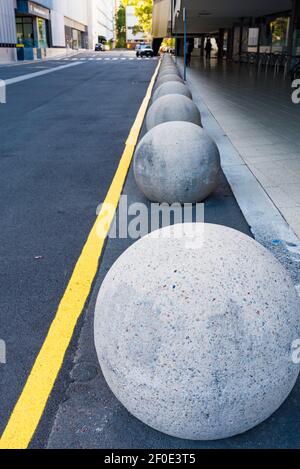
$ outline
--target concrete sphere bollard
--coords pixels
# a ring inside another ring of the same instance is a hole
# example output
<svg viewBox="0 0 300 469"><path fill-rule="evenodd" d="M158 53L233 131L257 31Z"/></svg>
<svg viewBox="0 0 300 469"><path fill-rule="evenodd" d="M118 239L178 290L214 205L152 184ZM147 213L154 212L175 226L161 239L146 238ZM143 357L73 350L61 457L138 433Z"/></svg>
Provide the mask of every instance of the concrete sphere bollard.
<svg viewBox="0 0 300 469"><path fill-rule="evenodd" d="M155 91L152 98L152 102L159 98L166 95L171 94L180 94L192 99L192 95L187 86L182 83L176 82L168 82L159 86Z"/></svg>
<svg viewBox="0 0 300 469"><path fill-rule="evenodd" d="M159 77L155 85L156 86L156 90L160 86L165 83L172 82L170 81L175 82L184 83L183 79L177 74L173 73L169 73L169 74Z"/></svg>
<svg viewBox="0 0 300 469"><path fill-rule="evenodd" d="M112 392L133 415L154 429L176 437L195 440L213 440L225 438L242 433L261 423L280 407L291 391L299 373L299 365L294 364L291 358L291 345L299 336L299 300L289 276L271 253L251 238L227 227L200 223L173 226L151 233L135 243L121 255L111 268L103 282L97 299L94 328L96 350L103 374ZM188 247L192 245L198 246L197 250Z"/></svg>
<svg viewBox="0 0 300 469"><path fill-rule="evenodd" d="M174 63L174 62L171 56L167 55L164 55L162 61L164 63L170 62Z"/></svg>
<svg viewBox="0 0 300 469"><path fill-rule="evenodd" d="M163 64L161 65L159 70L160 70L161 73L162 71L167 69L170 68L174 70L178 70L175 64L171 63L167 63L169 64Z"/></svg>
<svg viewBox="0 0 300 469"><path fill-rule="evenodd" d="M149 109L146 118L146 126L148 132L150 130L154 127L165 122L176 121L184 121L193 123L197 125L201 126L201 118L199 110L192 100L182 95L176 94L174 95L166 95L156 100Z"/></svg>
<svg viewBox="0 0 300 469"><path fill-rule="evenodd" d="M178 70L174 67L167 67L165 68L159 72L159 78L160 78L166 75L170 74L174 74L178 76L180 76Z"/></svg>
<svg viewBox="0 0 300 469"><path fill-rule="evenodd" d="M218 184L220 168L220 158L217 146L202 128L189 122L176 121L163 123L153 128L141 139L134 156L134 174L137 185L150 201L172 204L177 203L194 203L204 201Z"/></svg>

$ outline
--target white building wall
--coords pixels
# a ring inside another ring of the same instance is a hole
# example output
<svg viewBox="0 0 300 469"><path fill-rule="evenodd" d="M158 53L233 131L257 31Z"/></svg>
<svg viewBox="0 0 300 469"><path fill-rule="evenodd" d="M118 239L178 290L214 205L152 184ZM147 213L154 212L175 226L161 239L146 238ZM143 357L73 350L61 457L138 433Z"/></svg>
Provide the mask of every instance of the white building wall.
<svg viewBox="0 0 300 469"><path fill-rule="evenodd" d="M89 48L93 48L98 41L98 36L104 36L108 41L114 39L115 33L114 34L115 26L115 16L116 0L87 0L89 4L89 24L88 28L89 32Z"/></svg>
<svg viewBox="0 0 300 469"><path fill-rule="evenodd" d="M16 0L0 0L0 44L16 44L16 32L15 13L14 9L16 6Z"/></svg>
<svg viewBox="0 0 300 469"><path fill-rule="evenodd" d="M73 20L81 23L87 26L88 22L88 4L89 0L54 0L53 3L55 5L54 9L63 13L67 17Z"/></svg>
<svg viewBox="0 0 300 469"><path fill-rule="evenodd" d="M16 0L0 0L0 62L9 62L16 59L16 52L15 48L11 47L6 47L6 45L12 45L16 44L16 29L15 16Z"/></svg>
<svg viewBox="0 0 300 469"><path fill-rule="evenodd" d="M53 6L51 12L51 21L52 43L54 47L65 47L65 17L66 17L83 25L88 26L88 4L90 0L53 0Z"/></svg>
<svg viewBox="0 0 300 469"><path fill-rule="evenodd" d="M51 27L52 45L55 47L65 47L65 34L64 15L63 13L56 10L51 10Z"/></svg>

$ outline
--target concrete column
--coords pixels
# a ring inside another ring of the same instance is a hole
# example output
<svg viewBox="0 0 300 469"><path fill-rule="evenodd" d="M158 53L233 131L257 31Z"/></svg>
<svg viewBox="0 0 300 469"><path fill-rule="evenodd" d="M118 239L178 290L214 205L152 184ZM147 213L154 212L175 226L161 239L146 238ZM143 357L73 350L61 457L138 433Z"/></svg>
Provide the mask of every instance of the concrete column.
<svg viewBox="0 0 300 469"><path fill-rule="evenodd" d="M219 29L218 44L218 57L219 59L223 59L223 55L224 39L224 34L225 30L222 28L223 29Z"/></svg>
<svg viewBox="0 0 300 469"><path fill-rule="evenodd" d="M234 27L230 29L228 29L227 52L227 60L232 60L233 58L233 52L234 34Z"/></svg>
<svg viewBox="0 0 300 469"><path fill-rule="evenodd" d="M296 25L298 20L298 14L300 14L300 0L292 0L292 7L290 21L288 35L287 53L289 56L289 60L290 68L293 64L293 62L292 55L293 57L294 37L294 33L296 29Z"/></svg>
<svg viewBox="0 0 300 469"><path fill-rule="evenodd" d="M239 56L241 59L242 52L243 42L243 38L244 22L244 18L241 18L240 27L240 31L239 48Z"/></svg>
<svg viewBox="0 0 300 469"><path fill-rule="evenodd" d="M154 52L154 55L157 56L159 52L159 51L163 38L154 38L152 43L152 47Z"/></svg>
<svg viewBox="0 0 300 469"><path fill-rule="evenodd" d="M201 37L201 41L200 56L203 57L204 57L205 53L205 35L202 35Z"/></svg>

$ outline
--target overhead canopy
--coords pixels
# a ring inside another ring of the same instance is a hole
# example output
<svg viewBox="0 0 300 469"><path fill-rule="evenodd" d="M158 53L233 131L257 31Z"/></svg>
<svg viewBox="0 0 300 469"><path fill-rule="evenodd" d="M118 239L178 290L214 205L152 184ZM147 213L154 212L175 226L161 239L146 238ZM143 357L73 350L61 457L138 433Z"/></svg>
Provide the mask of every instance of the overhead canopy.
<svg viewBox="0 0 300 469"><path fill-rule="evenodd" d="M186 7L187 15L187 33L194 34L208 33L216 31L220 28L226 28L230 27L241 18L258 17L290 11L292 7L292 0L177 0L175 10L175 15L172 15L173 21L172 31L178 33L183 33L183 23L182 19L183 8ZM153 29L154 37L159 37L156 33L161 33L164 28L166 34L168 29L170 35L171 27L171 15L169 12L169 26L163 17L155 14L156 8L163 9L163 7L170 12L170 0L154 0L154 20Z"/></svg>

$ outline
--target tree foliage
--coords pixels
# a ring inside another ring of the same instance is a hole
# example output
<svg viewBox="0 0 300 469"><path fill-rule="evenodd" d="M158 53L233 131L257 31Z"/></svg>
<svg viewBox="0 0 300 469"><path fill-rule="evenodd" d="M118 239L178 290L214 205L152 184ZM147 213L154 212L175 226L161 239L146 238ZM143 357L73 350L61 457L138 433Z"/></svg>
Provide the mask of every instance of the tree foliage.
<svg viewBox="0 0 300 469"><path fill-rule="evenodd" d="M152 31L152 18L153 4L153 0L123 0L124 7L129 6L134 6L136 16L138 21L138 25L134 28L133 32L135 33L139 32L143 32L150 36Z"/></svg>
<svg viewBox="0 0 300 469"><path fill-rule="evenodd" d="M117 12L116 17L116 33L117 37L116 46L118 48L125 48L126 46L126 23L125 4L121 3Z"/></svg>

